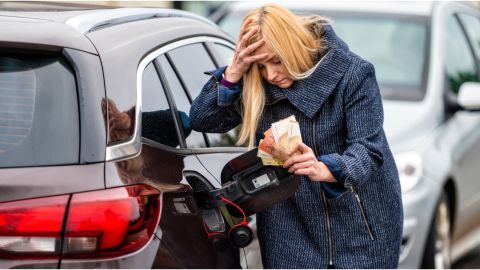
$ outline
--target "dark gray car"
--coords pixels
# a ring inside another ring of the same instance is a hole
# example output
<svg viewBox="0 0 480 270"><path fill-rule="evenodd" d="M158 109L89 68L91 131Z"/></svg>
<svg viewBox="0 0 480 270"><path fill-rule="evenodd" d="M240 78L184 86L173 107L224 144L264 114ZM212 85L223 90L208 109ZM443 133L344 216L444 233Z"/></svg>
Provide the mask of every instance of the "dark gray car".
<svg viewBox="0 0 480 270"><path fill-rule="evenodd" d="M228 64L234 45L231 38L222 32L210 21L189 13L165 9L130 9L66 10L62 5L44 9L24 10L10 6L0 14L0 268L235 268L244 267L243 252L224 237L213 237L229 230L235 223L224 208L200 209L193 193L221 187L221 170L227 162L243 152L244 148L233 147L236 137L234 131L224 134L210 134L190 131L188 115L191 102L209 78L204 72Z"/></svg>

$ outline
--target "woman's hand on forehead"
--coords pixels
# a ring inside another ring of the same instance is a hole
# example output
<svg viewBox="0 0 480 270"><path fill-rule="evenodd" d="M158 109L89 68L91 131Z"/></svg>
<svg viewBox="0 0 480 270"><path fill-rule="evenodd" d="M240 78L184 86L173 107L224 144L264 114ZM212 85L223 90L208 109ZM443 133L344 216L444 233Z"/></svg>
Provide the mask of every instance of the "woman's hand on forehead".
<svg viewBox="0 0 480 270"><path fill-rule="evenodd" d="M239 81L248 70L252 63L265 59L269 55L266 53L256 54L252 54L266 42L262 39L261 39L252 44L248 45L249 41L258 31L258 27L255 27L249 30L247 33L243 34L245 30L247 25L252 21L248 19L242 26L238 40L234 56L231 63L227 68L225 72L225 79L231 82L235 83Z"/></svg>

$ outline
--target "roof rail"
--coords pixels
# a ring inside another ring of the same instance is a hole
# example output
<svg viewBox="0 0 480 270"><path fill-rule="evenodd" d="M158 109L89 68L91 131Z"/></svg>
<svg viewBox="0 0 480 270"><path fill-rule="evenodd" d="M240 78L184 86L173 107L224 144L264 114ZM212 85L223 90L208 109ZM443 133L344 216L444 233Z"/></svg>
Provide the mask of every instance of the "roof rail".
<svg viewBox="0 0 480 270"><path fill-rule="evenodd" d="M175 9L157 8L118 8L114 9L98 10L75 16L68 20L64 23L78 30L80 33L85 34L106 27L128 22L154 18L167 17L181 17L190 18L202 21L211 25L216 25L211 21L198 15L185 11Z"/></svg>

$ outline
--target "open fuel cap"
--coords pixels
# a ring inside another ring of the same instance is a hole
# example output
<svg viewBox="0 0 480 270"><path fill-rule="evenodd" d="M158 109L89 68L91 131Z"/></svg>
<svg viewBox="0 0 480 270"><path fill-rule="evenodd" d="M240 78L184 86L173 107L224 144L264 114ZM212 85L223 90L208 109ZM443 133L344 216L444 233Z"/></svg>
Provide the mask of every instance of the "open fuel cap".
<svg viewBox="0 0 480 270"><path fill-rule="evenodd" d="M224 167L221 174L222 188L223 192L221 195L225 196L242 208L247 216L260 212L292 196L293 193L297 191L300 181L299 177L288 172L288 170L280 166L264 166L261 160L257 155L258 148L255 148L229 161ZM239 217L243 217L242 213L236 208L230 205L226 205L229 211L233 215Z"/></svg>

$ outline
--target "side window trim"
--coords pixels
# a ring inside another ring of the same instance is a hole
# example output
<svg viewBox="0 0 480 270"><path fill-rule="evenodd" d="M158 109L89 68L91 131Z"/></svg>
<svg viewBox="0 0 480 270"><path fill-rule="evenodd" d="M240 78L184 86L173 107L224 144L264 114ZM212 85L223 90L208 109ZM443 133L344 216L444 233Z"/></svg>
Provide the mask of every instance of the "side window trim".
<svg viewBox="0 0 480 270"><path fill-rule="evenodd" d="M142 139L142 143L146 144L155 148L160 149L174 153L181 155L188 155L193 153L191 149L185 148L174 148L170 146L163 144L160 143L150 139L143 137Z"/></svg>
<svg viewBox="0 0 480 270"><path fill-rule="evenodd" d="M141 151L142 137L140 132L141 128L142 83L143 72L149 63L159 56L169 51L182 46L194 43L209 42L214 42L230 46L232 46L232 43L221 38L209 36L198 36L170 43L152 52L143 58L140 62L137 69L136 96L135 125L133 135L129 140L113 145L107 146L105 160L110 161L130 157L138 154Z"/></svg>
<svg viewBox="0 0 480 270"><path fill-rule="evenodd" d="M170 55L168 51L165 55L168 63L172 69L182 88L183 88L183 92L186 96L190 104L194 101L187 89L187 86L179 72ZM183 131L183 128L179 127L180 119L179 113L170 87L164 87L167 92L168 92L168 96L172 99L172 103L174 108L174 115L177 117L176 122L176 128L179 129L181 135L181 139L184 143L183 148L189 148L186 141L186 137ZM211 146L205 133L202 132L202 136L207 147ZM168 85L168 81L164 75L161 79L165 80L165 84ZM159 70L161 67L159 64Z"/></svg>
<svg viewBox="0 0 480 270"><path fill-rule="evenodd" d="M158 56L153 62L155 68L160 79L160 81L164 89L165 95L166 95L169 106L173 113L174 123L174 124L176 131L177 136L179 139L179 144L181 148L186 148L186 141L185 136L183 132L183 129L178 125L181 121L181 119L176 106L171 90L170 86L164 72L163 71L159 62ZM167 57L166 53L164 55Z"/></svg>
<svg viewBox="0 0 480 270"><path fill-rule="evenodd" d="M179 70L172 59L169 51L164 54L168 62L180 84L190 104L193 102L193 98L187 89L187 86L184 80L184 77L180 74ZM212 41L198 42L198 44L202 43L201 44L203 48L207 53L210 58L214 64L217 69L218 67L218 59L215 58L212 52L212 48L207 48L207 44L211 44L214 42L233 48L235 47L227 42L220 42L216 41ZM211 144L206 132L202 132L203 138L206 144L206 148L200 147L201 148L196 147L194 148L188 147L184 133L182 128L178 126L180 123L178 119L176 123L176 128L180 129L181 137L181 141L185 142L185 147L189 149L207 149L211 147ZM174 111L176 116L179 117L179 113L173 97L173 92L170 86L167 87L168 81L164 75L161 80L165 80L164 90L170 92L167 94L171 99L172 109L175 108ZM160 63L158 63L158 68L162 69Z"/></svg>
<svg viewBox="0 0 480 270"><path fill-rule="evenodd" d="M214 48L212 48L212 44L210 43L204 42L203 45L208 54L214 63L217 69L218 67L219 69L219 61L218 57L214 52Z"/></svg>
<svg viewBox="0 0 480 270"><path fill-rule="evenodd" d="M165 55L167 60L174 72L183 89L184 92L188 99L191 104L193 100L193 99L188 90L187 91L187 86L183 78L178 71L178 70L177 66L174 63L171 56L170 57L170 52L167 52Z"/></svg>

